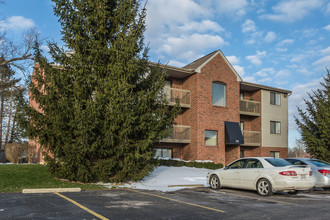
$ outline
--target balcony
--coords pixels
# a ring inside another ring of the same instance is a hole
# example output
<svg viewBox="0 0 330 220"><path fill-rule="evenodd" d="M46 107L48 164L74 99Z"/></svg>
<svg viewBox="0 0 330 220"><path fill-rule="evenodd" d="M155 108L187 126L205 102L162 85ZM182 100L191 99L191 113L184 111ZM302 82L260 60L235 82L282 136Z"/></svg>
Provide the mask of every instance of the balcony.
<svg viewBox="0 0 330 220"><path fill-rule="evenodd" d="M171 133L169 137L163 139L159 142L166 143L183 143L187 144L191 142L191 128L190 126L178 125L174 125Z"/></svg>
<svg viewBox="0 0 330 220"><path fill-rule="evenodd" d="M165 93L167 97L168 105L173 106L176 104L176 99L178 98L180 102L180 106L184 108L190 108L191 106L191 101L190 92L189 90L175 89L177 88L164 87Z"/></svg>
<svg viewBox="0 0 330 220"><path fill-rule="evenodd" d="M244 139L244 144L240 146L261 146L261 132L257 131L249 131L243 130L242 132Z"/></svg>
<svg viewBox="0 0 330 220"><path fill-rule="evenodd" d="M260 116L260 102L256 101L242 100L241 98L240 103L240 114L245 115L256 116Z"/></svg>

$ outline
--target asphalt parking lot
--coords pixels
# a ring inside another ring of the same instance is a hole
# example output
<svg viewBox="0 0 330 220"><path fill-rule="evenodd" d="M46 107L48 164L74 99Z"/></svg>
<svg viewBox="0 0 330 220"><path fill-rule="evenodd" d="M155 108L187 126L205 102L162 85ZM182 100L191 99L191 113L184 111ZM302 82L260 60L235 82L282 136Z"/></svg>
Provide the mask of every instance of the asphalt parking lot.
<svg viewBox="0 0 330 220"><path fill-rule="evenodd" d="M0 219L117 219L261 219L329 219L330 201L330 191L315 191L311 193L302 193L295 195L289 195L285 193L280 194L276 194L270 197L261 197L252 191L225 189L219 191L215 191L208 188L196 188L170 192L147 191L124 189L115 189L92 191L84 191L77 193L58 193L36 194L8 193L0 194Z"/></svg>

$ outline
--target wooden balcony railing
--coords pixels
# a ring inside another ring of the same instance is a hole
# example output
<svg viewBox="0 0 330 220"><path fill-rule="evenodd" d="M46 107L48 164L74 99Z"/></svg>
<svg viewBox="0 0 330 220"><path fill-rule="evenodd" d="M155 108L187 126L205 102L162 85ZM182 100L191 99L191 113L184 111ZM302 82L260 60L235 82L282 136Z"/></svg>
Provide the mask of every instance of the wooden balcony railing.
<svg viewBox="0 0 330 220"><path fill-rule="evenodd" d="M244 130L242 131L244 139L244 144L241 146L260 146L261 144L261 132L257 131L248 131Z"/></svg>
<svg viewBox="0 0 330 220"><path fill-rule="evenodd" d="M259 116L260 116L260 102L256 101L242 100L241 98L240 103L240 114L246 115Z"/></svg>
<svg viewBox="0 0 330 220"><path fill-rule="evenodd" d="M190 92L189 90L185 90L168 87L166 87L164 88L168 103L168 105L174 106L176 103L176 101L177 97L180 101L180 106L186 108L190 108L191 106L191 99Z"/></svg>
<svg viewBox="0 0 330 220"><path fill-rule="evenodd" d="M191 141L191 128L190 126L180 125L174 125L171 133L169 137L163 139L159 142L172 143L190 143Z"/></svg>

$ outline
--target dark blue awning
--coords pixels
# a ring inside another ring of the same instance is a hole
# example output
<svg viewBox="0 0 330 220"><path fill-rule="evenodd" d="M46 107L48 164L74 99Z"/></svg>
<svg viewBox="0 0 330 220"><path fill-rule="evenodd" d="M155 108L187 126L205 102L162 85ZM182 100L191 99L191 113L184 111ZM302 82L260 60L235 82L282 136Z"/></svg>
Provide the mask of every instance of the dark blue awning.
<svg viewBox="0 0 330 220"><path fill-rule="evenodd" d="M241 129L238 122L230 122L226 121L225 124L225 143L229 145L239 145L244 144L244 138L242 134Z"/></svg>

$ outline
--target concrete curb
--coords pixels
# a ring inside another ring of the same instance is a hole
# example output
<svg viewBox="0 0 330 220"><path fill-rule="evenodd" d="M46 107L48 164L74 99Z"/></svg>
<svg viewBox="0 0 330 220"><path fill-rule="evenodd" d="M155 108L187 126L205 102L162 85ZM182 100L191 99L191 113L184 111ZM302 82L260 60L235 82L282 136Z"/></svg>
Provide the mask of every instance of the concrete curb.
<svg viewBox="0 0 330 220"><path fill-rule="evenodd" d="M168 187L204 187L204 185L202 184L194 184L190 185L168 185Z"/></svg>
<svg viewBox="0 0 330 220"><path fill-rule="evenodd" d="M63 192L80 192L81 190L81 188L42 188L38 189L23 189L22 193L46 193Z"/></svg>

